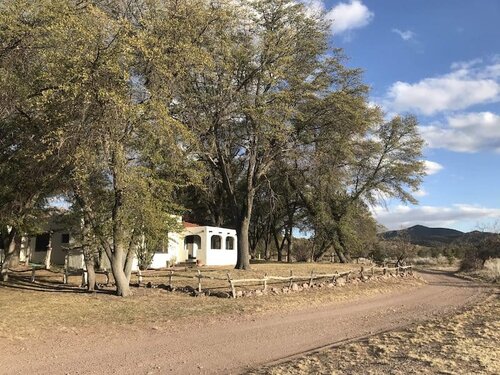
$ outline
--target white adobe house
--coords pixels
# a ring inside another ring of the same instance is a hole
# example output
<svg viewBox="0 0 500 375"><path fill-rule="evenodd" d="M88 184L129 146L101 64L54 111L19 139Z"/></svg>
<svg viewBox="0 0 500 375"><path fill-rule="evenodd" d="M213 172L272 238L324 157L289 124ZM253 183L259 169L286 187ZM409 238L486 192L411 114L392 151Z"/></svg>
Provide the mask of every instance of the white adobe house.
<svg viewBox="0 0 500 375"><path fill-rule="evenodd" d="M158 269L179 263L195 263L201 265L215 266L220 265L235 265L237 260L237 238L235 230L221 227L202 226L182 221L183 230L179 233L168 233L168 246L162 251L155 252L149 268ZM74 242L71 234L66 230L59 228L52 228L45 233L29 238L24 239L21 251L21 262L28 256L32 263L46 263L47 250L50 246L50 264L57 265L62 265L66 263L69 268L80 269L84 267L83 254L81 248L73 248ZM102 259L101 267L107 264L110 269L108 259ZM133 271L138 269L137 257L133 264Z"/></svg>
<svg viewBox="0 0 500 375"><path fill-rule="evenodd" d="M237 260L237 238L235 230L221 227L201 226L186 222L182 222L184 230L180 233L170 233L168 236L168 246L165 252L155 252L150 268L156 269L166 267L167 264L178 263L194 263L211 266L222 265L235 265ZM134 262L133 269L138 269L137 262Z"/></svg>

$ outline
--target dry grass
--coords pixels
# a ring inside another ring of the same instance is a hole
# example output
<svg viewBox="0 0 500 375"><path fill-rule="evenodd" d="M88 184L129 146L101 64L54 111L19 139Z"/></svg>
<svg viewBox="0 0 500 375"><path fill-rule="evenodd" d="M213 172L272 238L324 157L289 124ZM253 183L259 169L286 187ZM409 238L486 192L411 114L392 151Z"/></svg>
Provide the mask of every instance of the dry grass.
<svg viewBox="0 0 500 375"><path fill-rule="evenodd" d="M311 355L279 365L252 372L252 374L269 374L273 375L296 374L391 374L399 375L406 374L500 374L500 313L500 300L497 294L477 305L450 318L443 318L422 324L410 329L378 335L364 341L345 345L338 348Z"/></svg>
<svg viewBox="0 0 500 375"><path fill-rule="evenodd" d="M459 275L469 278L476 279L492 283L500 283L500 258L493 258L495 259L490 259L485 262L484 268L480 270L464 272L460 272Z"/></svg>
<svg viewBox="0 0 500 375"><path fill-rule="evenodd" d="M392 278L348 285L331 289L314 289L302 292L283 295L270 295L237 299L224 299L212 297L202 297L196 298L182 293L168 292L162 289L133 288L135 294L129 298L116 297L110 293L86 293L75 286L65 287L61 285L62 274L40 271L40 277L35 290L29 281L29 272L23 278L12 284L0 284L0 337L9 338L23 338L40 335L46 330L80 330L90 326L97 330L102 326L119 328L124 325L133 325L138 329L144 325L153 326L161 324L163 328L174 327L177 322L199 316L218 319L238 314L257 314L274 311L278 308L282 311L308 306L320 305L382 293L386 293L401 288L411 288L421 285L422 280L414 278ZM308 274L313 268L316 272L326 273L351 269L354 265L349 266L326 264L255 264L252 271L236 271L231 269L218 267L209 271L216 275L225 275L229 270L233 277L261 277L264 273L287 276L291 267L295 275ZM195 285L196 279L186 279L181 281L174 281L174 285L182 286L188 284ZM80 277L72 277L69 282L79 283ZM156 283L166 281L161 279L151 279ZM228 284L224 283L224 288L228 289Z"/></svg>

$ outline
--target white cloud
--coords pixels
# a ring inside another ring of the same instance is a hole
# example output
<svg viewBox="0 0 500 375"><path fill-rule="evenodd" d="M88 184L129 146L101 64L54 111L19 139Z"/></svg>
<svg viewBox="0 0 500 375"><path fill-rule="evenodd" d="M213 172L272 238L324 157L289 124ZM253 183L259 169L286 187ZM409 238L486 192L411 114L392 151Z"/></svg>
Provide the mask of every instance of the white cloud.
<svg viewBox="0 0 500 375"><path fill-rule="evenodd" d="M425 171L427 175L432 175L437 173L443 169L444 167L440 164L439 163L427 160L425 160L424 163L425 167Z"/></svg>
<svg viewBox="0 0 500 375"><path fill-rule="evenodd" d="M439 111L464 109L470 106L494 100L496 100L500 92L500 85L492 80L465 80L453 78L446 78L433 78L425 79L415 84L410 84L403 82L397 82L393 84L389 91L389 97L395 110L400 111L415 111L420 112L426 115L431 115Z"/></svg>
<svg viewBox="0 0 500 375"><path fill-rule="evenodd" d="M455 62L451 64L451 69L453 70L470 69L470 68L482 63L484 61L480 58L476 58L468 61L461 61Z"/></svg>
<svg viewBox="0 0 500 375"><path fill-rule="evenodd" d="M413 195L417 197L423 197L428 195L428 193L425 189L421 188L420 189L414 192Z"/></svg>
<svg viewBox="0 0 500 375"><path fill-rule="evenodd" d="M368 25L374 17L374 13L368 9L368 7L359 0L351 0L348 2L341 2L329 10L325 15L326 19L332 21L331 31L335 34L339 34ZM317 6L318 1L313 1Z"/></svg>
<svg viewBox="0 0 500 375"><path fill-rule="evenodd" d="M393 28L391 31L399 35L403 40L407 41L413 39L416 35L413 31L409 30L404 31L396 28Z"/></svg>
<svg viewBox="0 0 500 375"><path fill-rule="evenodd" d="M490 65L484 65L480 59L467 62L457 62L452 64L450 73L432 78L426 78L414 83L397 81L389 89L384 102L384 107L390 111L413 111L427 115L432 115L439 112L448 111L462 110L474 105L496 102L500 100L500 62L492 61Z"/></svg>
<svg viewBox="0 0 500 375"><path fill-rule="evenodd" d="M475 205L463 204L456 204L448 207L432 206L409 206L399 205L393 208L388 209L380 206L374 207L372 210L376 219L382 224L389 229L399 229L419 224L429 226L444 226L442 227L452 226L458 223L466 221L474 221L490 219L500 219L500 208L489 208Z"/></svg>
<svg viewBox="0 0 500 375"><path fill-rule="evenodd" d="M491 112L474 112L454 115L446 117L446 124L437 124L426 126L421 126L419 130L422 136L425 140L429 148L441 148L459 152L470 152L487 151L500 152L500 116Z"/></svg>

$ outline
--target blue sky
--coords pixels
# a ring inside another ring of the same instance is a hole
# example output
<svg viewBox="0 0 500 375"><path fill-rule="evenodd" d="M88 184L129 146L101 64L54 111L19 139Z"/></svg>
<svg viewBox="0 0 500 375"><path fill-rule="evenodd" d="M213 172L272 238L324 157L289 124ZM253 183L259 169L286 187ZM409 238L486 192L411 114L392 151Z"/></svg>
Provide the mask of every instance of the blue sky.
<svg viewBox="0 0 500 375"><path fill-rule="evenodd" d="M491 229L500 219L500 87L500 0L438 0L350 0L336 1L305 0L312 11L323 11L332 22L332 45L343 48L349 59L349 65L364 68L364 81L371 86L371 101L382 107L388 115L410 113L417 115L422 135L426 142L424 154L429 174L417 194L420 205L406 207L398 202L388 202L387 207L374 207L373 211L380 222L392 230L416 224L449 227L467 231L485 227Z"/></svg>

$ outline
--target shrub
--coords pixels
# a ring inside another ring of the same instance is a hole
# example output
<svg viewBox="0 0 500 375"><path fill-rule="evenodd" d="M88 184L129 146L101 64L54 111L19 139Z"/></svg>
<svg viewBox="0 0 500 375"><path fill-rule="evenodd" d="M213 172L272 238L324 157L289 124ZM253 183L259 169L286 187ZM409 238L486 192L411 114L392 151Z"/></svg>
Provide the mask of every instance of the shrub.
<svg viewBox="0 0 500 375"><path fill-rule="evenodd" d="M478 270L484 268L485 262L489 259L496 258L500 258L500 236L496 234L493 234L475 243L472 243L467 246L464 255L461 265L461 270L464 271Z"/></svg>
<svg viewBox="0 0 500 375"><path fill-rule="evenodd" d="M304 262L309 261L309 260L311 256L311 250L312 244L310 240L306 239L295 239L293 250L293 255L295 256L295 260L298 262Z"/></svg>

